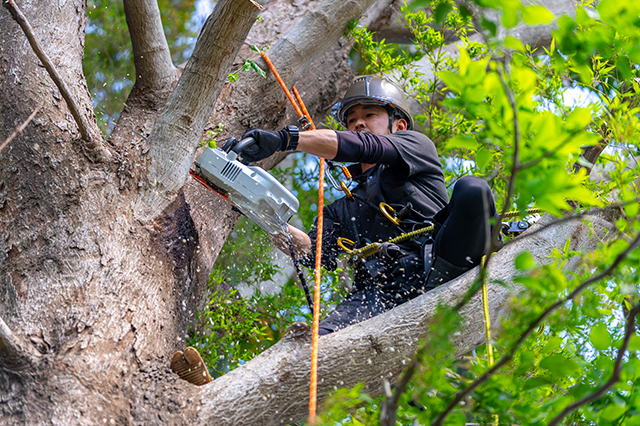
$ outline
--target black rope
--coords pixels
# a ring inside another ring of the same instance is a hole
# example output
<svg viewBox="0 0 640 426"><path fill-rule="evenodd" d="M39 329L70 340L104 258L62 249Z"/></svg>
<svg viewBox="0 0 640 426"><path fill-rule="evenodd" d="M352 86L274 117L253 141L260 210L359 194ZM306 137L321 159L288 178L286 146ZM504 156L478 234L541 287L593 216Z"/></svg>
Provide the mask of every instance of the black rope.
<svg viewBox="0 0 640 426"><path fill-rule="evenodd" d="M305 293L306 299L311 312L314 312L312 299L311 298L310 291L306 281L306 279L302 270L300 264L295 255L293 243L292 239L287 227L285 234L287 236L287 240L291 257L293 261L295 269L302 286Z"/></svg>

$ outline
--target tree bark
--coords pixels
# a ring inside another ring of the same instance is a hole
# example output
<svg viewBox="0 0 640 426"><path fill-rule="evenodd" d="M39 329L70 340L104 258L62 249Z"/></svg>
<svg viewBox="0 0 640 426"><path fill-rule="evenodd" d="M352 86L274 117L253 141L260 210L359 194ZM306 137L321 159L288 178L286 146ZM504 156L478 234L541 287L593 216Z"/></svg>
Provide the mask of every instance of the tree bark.
<svg viewBox="0 0 640 426"><path fill-rule="evenodd" d="M125 0L123 4L127 23L132 43L134 61L136 72L135 84L140 87L146 87L153 89L171 86L177 77L176 70L172 62L168 44L165 37L157 1L147 0Z"/></svg>

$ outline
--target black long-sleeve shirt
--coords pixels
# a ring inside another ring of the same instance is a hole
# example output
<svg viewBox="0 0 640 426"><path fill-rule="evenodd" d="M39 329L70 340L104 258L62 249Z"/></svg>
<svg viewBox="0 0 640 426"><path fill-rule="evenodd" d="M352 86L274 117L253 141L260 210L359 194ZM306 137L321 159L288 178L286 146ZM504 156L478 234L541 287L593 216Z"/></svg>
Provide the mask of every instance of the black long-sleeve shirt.
<svg viewBox="0 0 640 426"><path fill-rule="evenodd" d="M412 220L429 220L448 203L448 199L442 170L435 146L432 141L423 134L413 131L401 131L384 136L362 133L337 131L338 141L338 153L334 160L344 162L360 162L377 164L362 174L360 164L349 167L358 185L351 192L357 196L356 201L349 201L345 196L324 208L323 245L322 264L329 270L335 269L337 256L343 251L336 245L339 237L347 238L355 242L357 247L361 247L371 242L382 242L399 235L400 231L376 208L381 201L399 211L410 201L414 210ZM314 247L317 233L317 222L309 234ZM306 259L305 264L313 265L313 259Z"/></svg>

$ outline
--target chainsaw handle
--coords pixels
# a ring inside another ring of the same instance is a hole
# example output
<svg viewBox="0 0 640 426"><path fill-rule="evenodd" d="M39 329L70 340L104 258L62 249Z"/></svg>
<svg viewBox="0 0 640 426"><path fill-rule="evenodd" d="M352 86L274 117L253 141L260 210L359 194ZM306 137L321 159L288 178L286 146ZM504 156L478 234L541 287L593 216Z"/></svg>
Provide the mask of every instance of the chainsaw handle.
<svg viewBox="0 0 640 426"><path fill-rule="evenodd" d="M232 148L233 151L239 154L240 154L248 148L252 147L253 145L257 146L257 144L256 140L252 137L248 137L241 140L235 144Z"/></svg>

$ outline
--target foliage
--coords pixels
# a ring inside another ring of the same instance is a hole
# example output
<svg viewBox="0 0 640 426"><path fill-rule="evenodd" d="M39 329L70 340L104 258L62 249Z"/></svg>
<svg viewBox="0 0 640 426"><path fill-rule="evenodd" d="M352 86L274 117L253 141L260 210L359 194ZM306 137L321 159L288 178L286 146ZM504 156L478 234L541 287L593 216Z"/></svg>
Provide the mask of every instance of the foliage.
<svg viewBox="0 0 640 426"><path fill-rule="evenodd" d="M218 376L244 362L243 358L247 350L247 346L252 346L252 344L269 338L266 331L268 326L261 322L259 313L249 309L235 289L231 289L227 295L219 286L223 279L223 275L214 270L210 275L209 286L212 293L207 307L196 316L200 326L187 340L187 345L196 347L203 355L204 362L212 371L213 377Z"/></svg>
<svg viewBox="0 0 640 426"><path fill-rule="evenodd" d="M262 49L257 48L254 44L251 47L250 57L244 61L245 62L241 68L240 71L248 71L253 70L264 78L266 78L266 74L264 70L261 69L253 59L253 52L259 53L263 50L265 51L269 49L268 46ZM235 82L239 77L239 71L236 71L229 74L228 78L230 82Z"/></svg>
<svg viewBox="0 0 640 426"><path fill-rule="evenodd" d="M640 384L640 363L636 355L640 337L625 325L625 314L638 304L640 250L628 250L630 242L637 240L640 228L637 179L638 85L640 23L635 2L600 2L596 8L579 8L575 18L560 17L551 48L537 52L511 36L498 37L498 24L510 29L521 21L530 25L548 23L555 18L542 6L523 6L519 1L505 0L494 2L476 2L480 12L471 17L469 5L444 1L420 1L421 10L409 5L402 9L406 25L414 32L416 45L400 47L376 41L364 28L351 31L368 72L382 74L408 89L426 110L418 119L424 132L433 139L454 183L459 175L473 174L489 180L499 205L523 211L533 204L561 218L575 209L602 208L607 203L621 203L614 237L590 255L570 251L570 239L563 250L555 252L549 264L538 266L526 252L515 260L521 274L516 280L524 289L513 302L514 315L501 324L502 331L493 343L501 357L511 361L467 392L459 404L446 408L462 390L484 374L490 367L484 348L461 360L446 343L455 330L437 316L427 336L414 364L405 374L413 375L406 389L396 389L401 395L395 424L461 424L468 422L484 424L500 424L547 424L555 420L573 424L640 424L640 401L636 389ZM371 424L379 420L382 407L389 403L384 396L373 399L356 388L338 391L328 402L320 424ZM609 146L594 166L579 157L585 148L599 144ZM459 38L459 58L439 56L451 31ZM427 55L436 73L425 82L414 60ZM561 271L574 256L582 257L579 269L569 276ZM484 35L486 44L471 43L467 35L476 29ZM608 387L617 357L621 361L620 378ZM631 333L630 352L619 357L625 333ZM482 8L497 8L501 22L492 22ZM587 91L589 101L574 105L569 97ZM525 340L517 340L543 317L543 321ZM569 404L576 404L568 414L553 420ZM456 312L443 309L440 315L455 319ZM585 172L591 166L598 175L588 180ZM607 270L605 278L594 281L593 276ZM587 398L601 388L603 397ZM414 52L413 56L399 52L403 49Z"/></svg>

